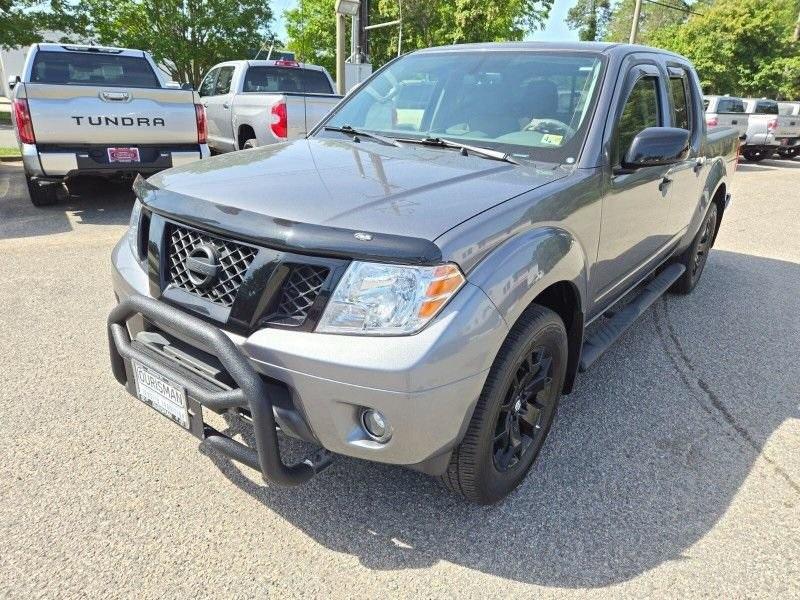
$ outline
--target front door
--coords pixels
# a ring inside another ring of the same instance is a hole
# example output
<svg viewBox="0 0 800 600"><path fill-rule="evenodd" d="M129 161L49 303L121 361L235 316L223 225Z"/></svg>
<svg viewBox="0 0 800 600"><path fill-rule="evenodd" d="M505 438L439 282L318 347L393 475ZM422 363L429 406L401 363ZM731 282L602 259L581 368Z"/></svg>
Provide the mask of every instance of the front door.
<svg viewBox="0 0 800 600"><path fill-rule="evenodd" d="M635 136L646 128L664 126L665 117L662 107L666 106L661 71L653 64L634 65L624 76L621 85L625 100L617 112L610 144L610 161L612 166L608 188L603 200L598 260L592 273L594 300L600 308L636 281L636 276L648 267L669 243L669 182L666 176L669 166L658 166L630 169L624 167L624 157Z"/></svg>
<svg viewBox="0 0 800 600"><path fill-rule="evenodd" d="M206 112L208 123L208 135L210 143L215 149L226 151L236 149L233 137L232 113L231 108L233 97L231 86L234 70L233 66L218 67L212 94L203 98L203 102Z"/></svg>

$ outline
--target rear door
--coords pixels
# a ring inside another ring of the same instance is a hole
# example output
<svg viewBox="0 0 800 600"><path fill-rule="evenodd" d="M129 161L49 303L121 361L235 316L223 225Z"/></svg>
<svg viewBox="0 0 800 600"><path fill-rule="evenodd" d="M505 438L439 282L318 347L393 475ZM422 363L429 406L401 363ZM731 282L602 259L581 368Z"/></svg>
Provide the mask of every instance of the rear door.
<svg viewBox="0 0 800 600"><path fill-rule="evenodd" d="M30 109L37 144L124 145L197 143L197 133L193 91L163 88L144 54L84 51L38 51L35 57L24 88Z"/></svg>
<svg viewBox="0 0 800 600"><path fill-rule="evenodd" d="M232 85L235 67L231 65L224 65L216 68L214 83L209 94L203 97L203 104L205 108L208 122L208 135L211 145L220 150L235 150L235 145L233 135L233 126L231 109L233 96Z"/></svg>
<svg viewBox="0 0 800 600"><path fill-rule="evenodd" d="M609 144L611 168L609 186L603 201L598 259L592 275L595 302L601 306L611 301L636 281L636 276L644 272L653 259L658 256L670 240L668 186L663 183L669 167L656 166L630 170L622 168L622 160L635 136L648 127L664 126L666 119L664 108L668 106L662 73L656 65L649 62L634 65L622 74L623 80L617 87L621 92L620 101L609 118L606 131L611 131Z"/></svg>
<svg viewBox="0 0 800 600"><path fill-rule="evenodd" d="M670 209L670 234L675 235L683 232L690 222L698 204L702 189L702 183L708 170L707 157L701 155L703 137L702 116L700 112L701 101L699 97L699 88L684 66L668 66L669 75L668 84L670 107L670 126L690 130L690 150L685 160L679 162L672 166L666 174L666 178L670 180L668 194Z"/></svg>

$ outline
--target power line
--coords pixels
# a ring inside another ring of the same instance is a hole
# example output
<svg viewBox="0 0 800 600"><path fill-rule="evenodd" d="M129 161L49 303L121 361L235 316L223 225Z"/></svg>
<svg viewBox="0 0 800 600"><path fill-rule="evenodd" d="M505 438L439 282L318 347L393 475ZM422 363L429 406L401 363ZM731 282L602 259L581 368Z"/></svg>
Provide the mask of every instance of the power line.
<svg viewBox="0 0 800 600"><path fill-rule="evenodd" d="M699 16L703 16L703 13L700 13L693 11L687 7L680 7L663 3L656 0L645 0L646 2L664 7L686 13Z"/></svg>

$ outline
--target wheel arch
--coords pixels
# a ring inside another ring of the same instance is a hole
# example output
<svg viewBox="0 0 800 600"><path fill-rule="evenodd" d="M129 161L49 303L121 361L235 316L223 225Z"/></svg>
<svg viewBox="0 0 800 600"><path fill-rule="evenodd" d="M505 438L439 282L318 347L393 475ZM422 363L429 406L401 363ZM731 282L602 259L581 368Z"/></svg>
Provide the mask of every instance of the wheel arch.
<svg viewBox="0 0 800 600"><path fill-rule="evenodd" d="M585 252L575 236L566 230L558 227L543 227L515 236L490 253L469 275L469 280L483 289L495 305L511 330L519 319L532 304L542 305L556 312L565 324L568 340L568 364L563 393L569 393L572 389L577 372L582 344L587 298L587 281L588 263Z"/></svg>
<svg viewBox="0 0 800 600"><path fill-rule="evenodd" d="M256 138L256 134L254 128L249 124L245 123L240 125L237 131L237 148L242 150L244 144L247 140Z"/></svg>

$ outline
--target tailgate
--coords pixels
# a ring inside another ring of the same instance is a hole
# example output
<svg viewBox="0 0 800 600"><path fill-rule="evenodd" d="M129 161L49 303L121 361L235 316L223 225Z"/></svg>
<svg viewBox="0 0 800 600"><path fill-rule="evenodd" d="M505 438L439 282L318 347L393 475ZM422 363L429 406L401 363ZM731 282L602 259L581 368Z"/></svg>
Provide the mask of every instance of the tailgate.
<svg viewBox="0 0 800 600"><path fill-rule="evenodd" d="M37 143L52 144L154 144L197 143L197 128L193 92L188 90L109 87L25 83L25 91L30 109L32 122Z"/></svg>
<svg viewBox="0 0 800 600"><path fill-rule="evenodd" d="M306 130L311 131L330 111L334 107L339 103L340 97L336 96L309 94L305 98L305 114Z"/></svg>
<svg viewBox="0 0 800 600"><path fill-rule="evenodd" d="M717 113L718 126L736 128L740 135L746 134L748 126L749 115L745 113Z"/></svg>
<svg viewBox="0 0 800 600"><path fill-rule="evenodd" d="M782 115L777 115L777 126L773 133L776 138L791 138L800 137L800 116Z"/></svg>

